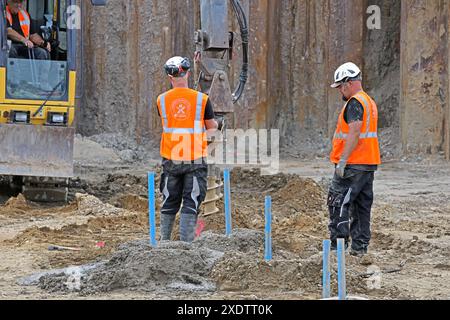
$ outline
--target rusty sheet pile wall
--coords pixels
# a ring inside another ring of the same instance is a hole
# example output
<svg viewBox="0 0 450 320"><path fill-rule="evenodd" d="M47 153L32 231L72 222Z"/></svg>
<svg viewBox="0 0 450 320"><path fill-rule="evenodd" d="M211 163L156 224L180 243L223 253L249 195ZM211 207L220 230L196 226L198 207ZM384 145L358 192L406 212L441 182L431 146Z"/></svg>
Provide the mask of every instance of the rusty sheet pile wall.
<svg viewBox="0 0 450 320"><path fill-rule="evenodd" d="M342 103L336 91L329 88L335 68L344 62L352 61L362 66L366 88L380 106L380 128L394 128L388 133L402 145L404 153L450 153L449 123L450 115L449 58L449 30L450 0L372 0L276 0L242 0L243 5L249 14L250 34L250 64L249 81L243 98L236 109L235 123L238 128L280 128L284 145L300 145L303 140L328 139L333 132L337 115ZM199 22L199 0L130 0L110 1L106 8L88 8L88 1L84 0L86 9L84 13L84 93L81 110L78 114L78 129L82 134L119 133L138 141L159 138L160 124L154 106L157 95L168 88L162 69L165 60L174 54L192 57L194 49L193 36ZM381 29L368 29L367 22L372 13L366 11L371 4L380 7ZM239 73L239 61L233 67L233 74ZM230 28L237 30L237 22L230 22Z"/></svg>

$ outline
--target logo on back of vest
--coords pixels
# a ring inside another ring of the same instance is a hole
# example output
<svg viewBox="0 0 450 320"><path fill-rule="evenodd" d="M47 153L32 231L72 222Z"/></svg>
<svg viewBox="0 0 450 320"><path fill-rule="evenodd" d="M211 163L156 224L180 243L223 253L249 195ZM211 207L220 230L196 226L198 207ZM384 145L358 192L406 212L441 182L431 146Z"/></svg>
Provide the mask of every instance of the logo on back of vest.
<svg viewBox="0 0 450 320"><path fill-rule="evenodd" d="M191 106L191 105L187 99L181 98L173 101L172 106L171 104L171 109L173 117L177 120L185 120L190 118Z"/></svg>

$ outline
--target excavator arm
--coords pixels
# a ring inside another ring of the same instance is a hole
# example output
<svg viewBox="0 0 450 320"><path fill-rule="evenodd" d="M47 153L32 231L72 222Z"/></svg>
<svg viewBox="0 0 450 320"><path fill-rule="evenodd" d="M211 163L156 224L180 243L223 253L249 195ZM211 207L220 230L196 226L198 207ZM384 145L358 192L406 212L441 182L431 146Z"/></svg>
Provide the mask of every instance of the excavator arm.
<svg viewBox="0 0 450 320"><path fill-rule="evenodd" d="M229 2L221 0L200 0L201 29L195 32L195 40L197 56L199 56L199 65L200 71L197 83L200 90L208 94L215 107L215 112L222 114L233 113L234 109L233 104L239 100L243 93L247 79L248 67L248 36L249 32L248 28L246 15L239 0L230 0L239 24L242 43L242 64L240 76L238 83L233 93L231 92L229 80L230 64L233 57L234 33L229 31L229 19L228 15L229 9Z"/></svg>
<svg viewBox="0 0 450 320"><path fill-rule="evenodd" d="M248 49L249 31L245 12L239 0L200 0L200 12L201 28L195 32L196 55L195 53L197 78L196 89L207 94L214 107L215 116L223 125L222 131L226 132L225 118L234 113L234 105L242 96L247 79L248 67ZM229 31L229 6L230 2L238 21L240 30L242 59L240 77L232 93L229 77L232 59L236 57L233 53L235 38L235 33ZM219 168L214 165L209 165L208 187L206 197L203 203L204 207L204 217L219 212L217 202L223 196L219 191L223 185ZM224 142L220 138L210 142L210 146ZM222 136L225 141L227 136Z"/></svg>

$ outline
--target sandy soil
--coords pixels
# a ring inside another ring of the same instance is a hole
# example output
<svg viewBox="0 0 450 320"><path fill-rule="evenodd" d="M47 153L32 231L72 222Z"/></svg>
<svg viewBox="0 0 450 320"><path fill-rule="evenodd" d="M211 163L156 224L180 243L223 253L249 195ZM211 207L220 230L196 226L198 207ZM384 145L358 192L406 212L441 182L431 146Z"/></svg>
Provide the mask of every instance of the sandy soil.
<svg viewBox="0 0 450 320"><path fill-rule="evenodd" d="M199 218L206 224L203 233L190 247L176 242L154 250L147 245L148 226L146 172L152 165L143 166L139 168L113 163L109 165L86 164L77 166L78 178L71 182L71 204L64 206L43 206L27 202L21 196L10 199L0 207L0 298L5 299L198 299L245 299L316 299L321 297L321 243L327 236L327 209L325 205L326 187L333 170L325 160L309 161L290 159L282 163L282 174L262 178L256 170L233 170L232 175L233 227L240 230L230 238L223 237L224 229L223 214ZM369 254L363 258L347 256L347 280L349 293L372 299L450 299L450 165L433 158L419 163L398 161L384 164L376 176L375 189L376 196L373 213L373 238ZM82 290L68 290L68 274L46 275L32 285L24 286L18 283L26 277L44 271L93 263L103 263L84 275ZM264 195L271 195L273 200L273 236L274 260L268 263L263 260ZM189 275L184 268L199 251L202 258L197 267L200 273ZM51 245L68 247L72 250L48 250ZM153 278L146 276L149 270L162 276ZM177 257L178 264L174 264L170 257Z"/></svg>

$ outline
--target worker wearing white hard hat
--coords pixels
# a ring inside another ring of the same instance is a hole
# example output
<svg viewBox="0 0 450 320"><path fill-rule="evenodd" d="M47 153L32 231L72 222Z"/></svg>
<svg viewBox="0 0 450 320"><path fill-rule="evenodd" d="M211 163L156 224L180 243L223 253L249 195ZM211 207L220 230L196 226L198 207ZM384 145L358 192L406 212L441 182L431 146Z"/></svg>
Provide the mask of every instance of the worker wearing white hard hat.
<svg viewBox="0 0 450 320"><path fill-rule="evenodd" d="M161 118L162 130L162 136L160 150L163 168L160 183L160 190L163 197L160 219L160 232L162 241L170 241L176 214L180 211L180 240L184 242L190 242L194 240L196 226L200 205L205 199L207 188L207 174L208 168L206 159L207 149L206 130L215 130L218 126L209 97L205 94L189 88L188 83L191 65L189 59L180 56L176 56L169 59L164 65L164 70L173 88L165 92L158 97L157 102L158 112Z"/></svg>
<svg viewBox="0 0 450 320"><path fill-rule="evenodd" d="M374 173L381 162L377 130L378 112L376 102L362 89L362 73L359 67L352 62L348 62L338 67L334 74L334 82L330 87L338 89L343 99L346 103L340 112L333 140L333 148L330 158L335 167L335 173L329 190L327 204L329 208L330 217L329 230L333 250L337 247L337 238L344 238L348 247L351 238L351 255L362 255L366 253L371 239L370 223L371 209L373 201L373 187Z"/></svg>

